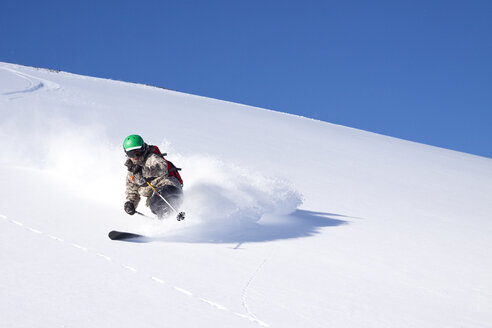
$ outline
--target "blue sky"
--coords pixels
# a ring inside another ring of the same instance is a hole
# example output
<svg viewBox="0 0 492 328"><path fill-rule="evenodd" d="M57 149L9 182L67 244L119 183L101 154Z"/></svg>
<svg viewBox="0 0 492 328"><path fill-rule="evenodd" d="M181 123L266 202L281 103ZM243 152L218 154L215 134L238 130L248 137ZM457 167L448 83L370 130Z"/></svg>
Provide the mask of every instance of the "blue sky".
<svg viewBox="0 0 492 328"><path fill-rule="evenodd" d="M174 90L291 113L410 140L485 156L492 158L492 1L350 1L230 1L28 1L4 0L0 3L0 61L62 70L80 74L162 86Z"/></svg>

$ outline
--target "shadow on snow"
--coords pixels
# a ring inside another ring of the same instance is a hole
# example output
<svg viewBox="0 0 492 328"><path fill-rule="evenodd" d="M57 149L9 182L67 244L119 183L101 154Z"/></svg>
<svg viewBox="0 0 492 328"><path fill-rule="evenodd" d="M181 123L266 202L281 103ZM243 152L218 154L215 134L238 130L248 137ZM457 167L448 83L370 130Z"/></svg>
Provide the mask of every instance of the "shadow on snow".
<svg viewBox="0 0 492 328"><path fill-rule="evenodd" d="M259 222L237 221L232 221L228 223L222 222L215 224L203 224L188 227L174 234L165 234L131 240L134 242L174 242L197 243L233 243L238 244L233 248L238 249L243 243L272 241L276 240L296 238L313 236L319 233L322 228L338 226L348 224L348 222L342 218L351 218L343 215L330 213L316 212L304 210L298 210L288 215L263 217Z"/></svg>

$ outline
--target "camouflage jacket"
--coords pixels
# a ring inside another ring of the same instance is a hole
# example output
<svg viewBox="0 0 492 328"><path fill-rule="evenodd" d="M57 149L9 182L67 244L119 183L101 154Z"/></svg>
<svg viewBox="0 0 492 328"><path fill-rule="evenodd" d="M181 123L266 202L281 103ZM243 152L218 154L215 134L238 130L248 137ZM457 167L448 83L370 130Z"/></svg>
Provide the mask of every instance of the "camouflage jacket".
<svg viewBox="0 0 492 328"><path fill-rule="evenodd" d="M168 177L168 169L166 161L159 155L152 153L147 153L134 164L140 165L142 168L141 172L134 174L129 171L126 178L126 199L131 202L137 207L140 201L141 196L150 197L153 195L153 189L145 182L147 181L156 188L166 185L173 185L182 190L182 186L176 178L172 176Z"/></svg>

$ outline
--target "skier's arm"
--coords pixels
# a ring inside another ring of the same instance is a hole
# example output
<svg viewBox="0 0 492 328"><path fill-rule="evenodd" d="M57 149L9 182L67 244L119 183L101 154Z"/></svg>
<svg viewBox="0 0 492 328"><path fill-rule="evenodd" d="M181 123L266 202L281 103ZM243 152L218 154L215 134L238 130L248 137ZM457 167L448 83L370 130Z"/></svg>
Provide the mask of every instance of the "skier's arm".
<svg viewBox="0 0 492 328"><path fill-rule="evenodd" d="M167 162L161 157L159 156L154 155L147 161L146 165L143 169L143 174L145 177L149 177L149 179L153 180L157 178L167 178L168 174Z"/></svg>
<svg viewBox="0 0 492 328"><path fill-rule="evenodd" d="M126 183L126 192L125 190L127 202L128 201L132 202L135 207L135 209L138 205L140 200L140 196L138 192L138 190L139 186L132 182L132 175L130 172L127 174Z"/></svg>

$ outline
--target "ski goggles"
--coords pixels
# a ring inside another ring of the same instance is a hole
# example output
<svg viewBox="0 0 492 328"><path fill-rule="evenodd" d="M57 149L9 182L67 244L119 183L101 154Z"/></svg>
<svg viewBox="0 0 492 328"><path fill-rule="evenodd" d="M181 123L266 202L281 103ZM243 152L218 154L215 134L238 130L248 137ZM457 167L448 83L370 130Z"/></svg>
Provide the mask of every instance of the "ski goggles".
<svg viewBox="0 0 492 328"><path fill-rule="evenodd" d="M126 155L130 158L134 158L141 157L144 153L145 152L141 149L134 149L132 150L126 151Z"/></svg>

